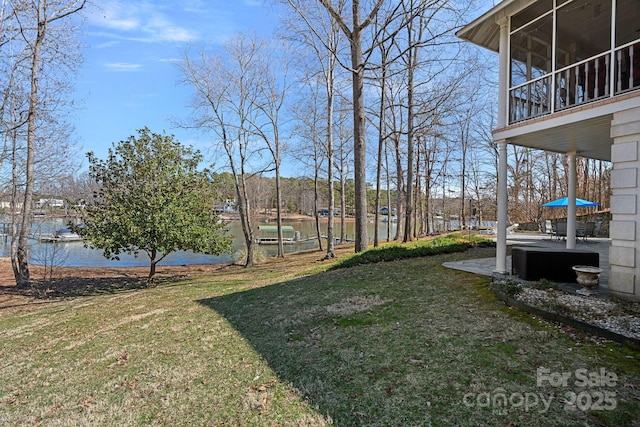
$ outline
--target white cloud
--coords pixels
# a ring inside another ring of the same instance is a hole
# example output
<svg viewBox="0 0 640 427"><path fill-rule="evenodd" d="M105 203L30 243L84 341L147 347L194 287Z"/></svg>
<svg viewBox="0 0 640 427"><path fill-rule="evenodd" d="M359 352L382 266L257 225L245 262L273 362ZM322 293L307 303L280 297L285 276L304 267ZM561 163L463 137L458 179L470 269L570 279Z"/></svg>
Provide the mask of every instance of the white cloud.
<svg viewBox="0 0 640 427"><path fill-rule="evenodd" d="M105 16L105 20L104 20L103 24L106 28L113 29L121 31L134 31L140 27L140 21L134 18L122 19L108 18L110 17Z"/></svg>
<svg viewBox="0 0 640 427"><path fill-rule="evenodd" d="M108 69L112 71L123 72L129 72L138 71L142 69L142 64L141 64L119 62L117 63L105 63L104 66Z"/></svg>
<svg viewBox="0 0 640 427"><path fill-rule="evenodd" d="M95 47L100 49L101 48L105 48L112 47L118 44L118 42L116 41L109 41L99 44L96 46Z"/></svg>
<svg viewBox="0 0 640 427"><path fill-rule="evenodd" d="M208 13L211 7L211 2L205 2L201 0L184 0L182 3L183 10L188 12L200 14L204 14Z"/></svg>
<svg viewBox="0 0 640 427"><path fill-rule="evenodd" d="M170 58L164 58L158 59L158 62L165 63L173 64L177 64L182 63L183 59L179 58L174 58L168 57Z"/></svg>
<svg viewBox="0 0 640 427"><path fill-rule="evenodd" d="M140 27L140 22L135 15L135 7L127 6L118 1L111 1L91 9L90 8L89 19L90 24L103 28L111 29L119 31L132 31Z"/></svg>
<svg viewBox="0 0 640 427"><path fill-rule="evenodd" d="M165 12L167 10L150 2L141 2L134 4L127 4L118 0L112 0L91 10L89 17L89 24L103 30L95 33L102 33L116 39L122 39L146 42L180 42L197 40L197 34L177 24Z"/></svg>
<svg viewBox="0 0 640 427"><path fill-rule="evenodd" d="M164 16L160 14L155 14L154 16L150 17L143 27L143 30L156 41L167 41L186 42L195 40L197 37L190 31L171 22Z"/></svg>

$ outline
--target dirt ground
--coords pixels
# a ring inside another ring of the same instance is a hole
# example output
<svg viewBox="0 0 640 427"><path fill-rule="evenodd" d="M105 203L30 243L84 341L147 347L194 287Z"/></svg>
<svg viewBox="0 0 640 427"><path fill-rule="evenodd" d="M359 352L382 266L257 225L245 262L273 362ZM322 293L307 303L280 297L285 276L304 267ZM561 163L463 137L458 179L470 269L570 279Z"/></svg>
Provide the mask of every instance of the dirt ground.
<svg viewBox="0 0 640 427"><path fill-rule="evenodd" d="M93 267L56 267L52 278L44 277L45 271L42 266L30 265L29 270L34 285L29 289L17 289L9 257L0 257L0 310L15 306L21 306L43 298L60 298L107 293L145 287L149 267L129 267L115 268ZM156 272L156 283L209 274L224 268L230 268L225 264L202 265L158 266Z"/></svg>

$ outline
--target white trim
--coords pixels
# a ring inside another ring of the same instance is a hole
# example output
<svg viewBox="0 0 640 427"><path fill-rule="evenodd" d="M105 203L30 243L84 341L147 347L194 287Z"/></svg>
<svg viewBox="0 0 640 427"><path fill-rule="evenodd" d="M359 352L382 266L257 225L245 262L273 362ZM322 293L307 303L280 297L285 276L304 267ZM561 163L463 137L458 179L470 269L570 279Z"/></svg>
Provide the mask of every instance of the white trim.
<svg viewBox="0 0 640 427"><path fill-rule="evenodd" d="M496 15L500 12L519 0L507 0L499 3L483 14L456 32L456 37L464 38L462 34L472 31L472 29L484 22L488 21Z"/></svg>
<svg viewBox="0 0 640 427"><path fill-rule="evenodd" d="M550 14L554 13L556 7L555 0L553 2L552 9L548 11L534 19L527 22L519 27L515 28L512 28L510 32L510 36L517 32L518 31L532 24L537 22L545 17ZM525 7L519 11L512 14L509 18L511 18L516 15L530 5L526 5L526 7Z"/></svg>
<svg viewBox="0 0 640 427"><path fill-rule="evenodd" d="M552 11L552 42L551 46L552 50L551 55L551 62L552 75L550 80L549 95L551 99L550 110L555 112L556 88L556 78L557 74L555 71L557 64L557 0L553 0Z"/></svg>
<svg viewBox="0 0 640 427"><path fill-rule="evenodd" d="M572 113L567 113L572 110L566 110L567 114L559 114L544 116L546 119L536 121L532 120L519 122L503 129L495 130L493 136L494 140L507 139L515 138L522 135L545 130L604 116L632 108L640 107L640 96L638 96L615 102L609 103L588 109L589 104L581 104L579 109Z"/></svg>
<svg viewBox="0 0 640 427"><path fill-rule="evenodd" d="M576 184L577 180L576 161L576 151L567 153L569 170L568 173L568 196L567 219L566 244L567 249L576 249Z"/></svg>
<svg viewBox="0 0 640 427"><path fill-rule="evenodd" d="M498 112L498 118L497 122L498 126L502 127L507 125L509 121L509 91L511 70L510 51L510 38L509 34L510 18L505 18L499 21L500 32L499 47L499 63Z"/></svg>
<svg viewBox="0 0 640 427"><path fill-rule="evenodd" d="M617 4L617 0L611 0L611 6L610 43L611 47L610 52L610 59L611 63L609 65L609 96L611 97L615 96L617 87L616 82L616 41L615 39L617 26L616 25L617 13L616 15Z"/></svg>

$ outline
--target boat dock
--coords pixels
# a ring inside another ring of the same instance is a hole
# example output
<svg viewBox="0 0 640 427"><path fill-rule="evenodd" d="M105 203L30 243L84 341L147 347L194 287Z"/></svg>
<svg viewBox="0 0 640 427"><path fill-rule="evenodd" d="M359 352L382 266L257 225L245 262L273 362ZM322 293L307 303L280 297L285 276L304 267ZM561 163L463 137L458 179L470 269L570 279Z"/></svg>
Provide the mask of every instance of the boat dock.
<svg viewBox="0 0 640 427"><path fill-rule="evenodd" d="M41 243L52 243L75 242L79 242L83 240L81 236L67 228L58 230L54 233L32 233L30 236L32 239L37 240Z"/></svg>
<svg viewBox="0 0 640 427"><path fill-rule="evenodd" d="M278 245L278 228L274 225L260 225L258 228L258 235L255 240L257 244L266 245ZM281 226L283 238L282 243L286 245L299 244L318 239L315 237L302 237L300 231L296 231L292 226Z"/></svg>

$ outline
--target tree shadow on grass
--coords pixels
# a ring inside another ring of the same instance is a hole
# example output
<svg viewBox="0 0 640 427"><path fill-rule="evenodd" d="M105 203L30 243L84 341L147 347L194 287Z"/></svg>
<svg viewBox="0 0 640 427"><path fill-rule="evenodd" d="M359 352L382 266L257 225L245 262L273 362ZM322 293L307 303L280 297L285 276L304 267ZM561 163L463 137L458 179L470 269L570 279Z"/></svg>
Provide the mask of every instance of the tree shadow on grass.
<svg viewBox="0 0 640 427"><path fill-rule="evenodd" d="M53 273L53 277L45 277L46 269L42 266L30 265L32 283L31 287L22 289L15 286L13 274L6 271L0 277L0 308L7 308L8 306L25 303L25 300L35 298L40 300L51 299L83 297L128 292L142 289L147 287L148 267L57 267ZM186 279L190 279L233 267L227 264L192 264L188 265L159 265L154 278L154 284L164 286L177 284ZM4 264L0 266L8 269L12 268L6 259Z"/></svg>
<svg viewBox="0 0 640 427"><path fill-rule="evenodd" d="M146 284L144 278L132 277L103 277L97 278L75 277L64 277L66 278L47 280L34 280L29 288L19 288L15 286L0 286L0 295L8 295L18 297L25 297L39 299L48 299L71 298L83 297L124 292L145 288Z"/></svg>
<svg viewBox="0 0 640 427"><path fill-rule="evenodd" d="M141 274L112 273L93 277L84 275L69 275L45 280L41 279L32 280L32 285L28 288L19 288L14 285L0 285L0 295L41 299L75 298L127 292L147 288L147 275ZM160 275L154 280L154 285L177 282L186 278L185 274L178 273Z"/></svg>
<svg viewBox="0 0 640 427"><path fill-rule="evenodd" d="M25 288L16 287L15 282L8 259L0 259L0 268L5 268L0 273L0 309L5 309L17 306L33 304L34 300L40 301L114 294L139 290L147 287L148 267L59 267L55 269L53 278L45 278L45 268L38 265L31 265L32 286ZM155 284L164 286L179 285L181 281L200 276L206 276L214 272L235 267L227 264L193 264L189 265L159 265L154 280Z"/></svg>
<svg viewBox="0 0 640 427"><path fill-rule="evenodd" d="M273 307L280 298L280 292L294 296L299 293L295 284L284 283L199 301L198 302L214 310L224 316L238 332L244 336L259 354L264 357L283 383L289 383L299 390L305 399L317 407L320 413L331 416L336 421L336 408L325 402L325 394L340 395L339 387L329 387L324 374L314 368L323 365L328 367L333 363L328 354L324 361L317 361L318 354L314 354L313 360L306 355L302 344L305 339L302 333L297 332L293 322L289 327L279 324L283 318L300 319L302 308L297 302L293 304L280 304L281 309L278 314ZM323 390L312 387L313 382L323 382ZM278 288L278 292L274 292L274 288Z"/></svg>
<svg viewBox="0 0 640 427"><path fill-rule="evenodd" d="M417 426L440 425L513 425L522 414L520 407L514 407L499 413L481 405L465 405L467 394L502 389L520 393L538 389L535 380L536 369L550 357L556 357L561 366L584 367L584 361L593 361L593 349L579 350L569 355L563 350L568 344L567 338L521 321L492 296L484 301L488 279L471 277L465 273L447 270L439 264L456 258L445 256L411 263L399 262L392 266L383 262L375 266L336 270L276 284L197 301L223 316L266 361L282 383L292 385L313 408L340 426L379 425ZM636 416L637 404L632 403L618 406L616 411L594 414L594 425L619 425L612 421ZM522 425L559 425L557 418L566 413L561 400L557 400L549 413L536 412L536 419L525 420ZM636 396L636 385L615 392L627 396ZM606 368L615 371L621 368L614 364ZM608 417L603 422L595 422L597 417ZM636 379L631 375L629 384L636 384ZM567 425L568 418L562 418L560 424ZM550 349L560 349L548 356Z"/></svg>
<svg viewBox="0 0 640 427"><path fill-rule="evenodd" d="M404 314L393 307L403 291L391 289L388 284L374 277L364 278L366 285L345 286L341 279L350 275L350 271L341 270L198 301L222 315L251 345L269 364L283 383L292 385L320 414L330 417L336 425L429 425L429 416L424 409L428 401L425 387L408 390L405 378L409 370L420 370L421 366L407 366L408 352L414 351L412 338L394 327ZM399 342L411 344L395 353L395 345Z"/></svg>
<svg viewBox="0 0 640 427"><path fill-rule="evenodd" d="M146 287L145 277L129 276L117 276L115 277L85 278L83 277L68 277L61 279L54 279L47 281L41 281L34 283L33 288L38 293L40 298L73 298L126 292L141 289Z"/></svg>

